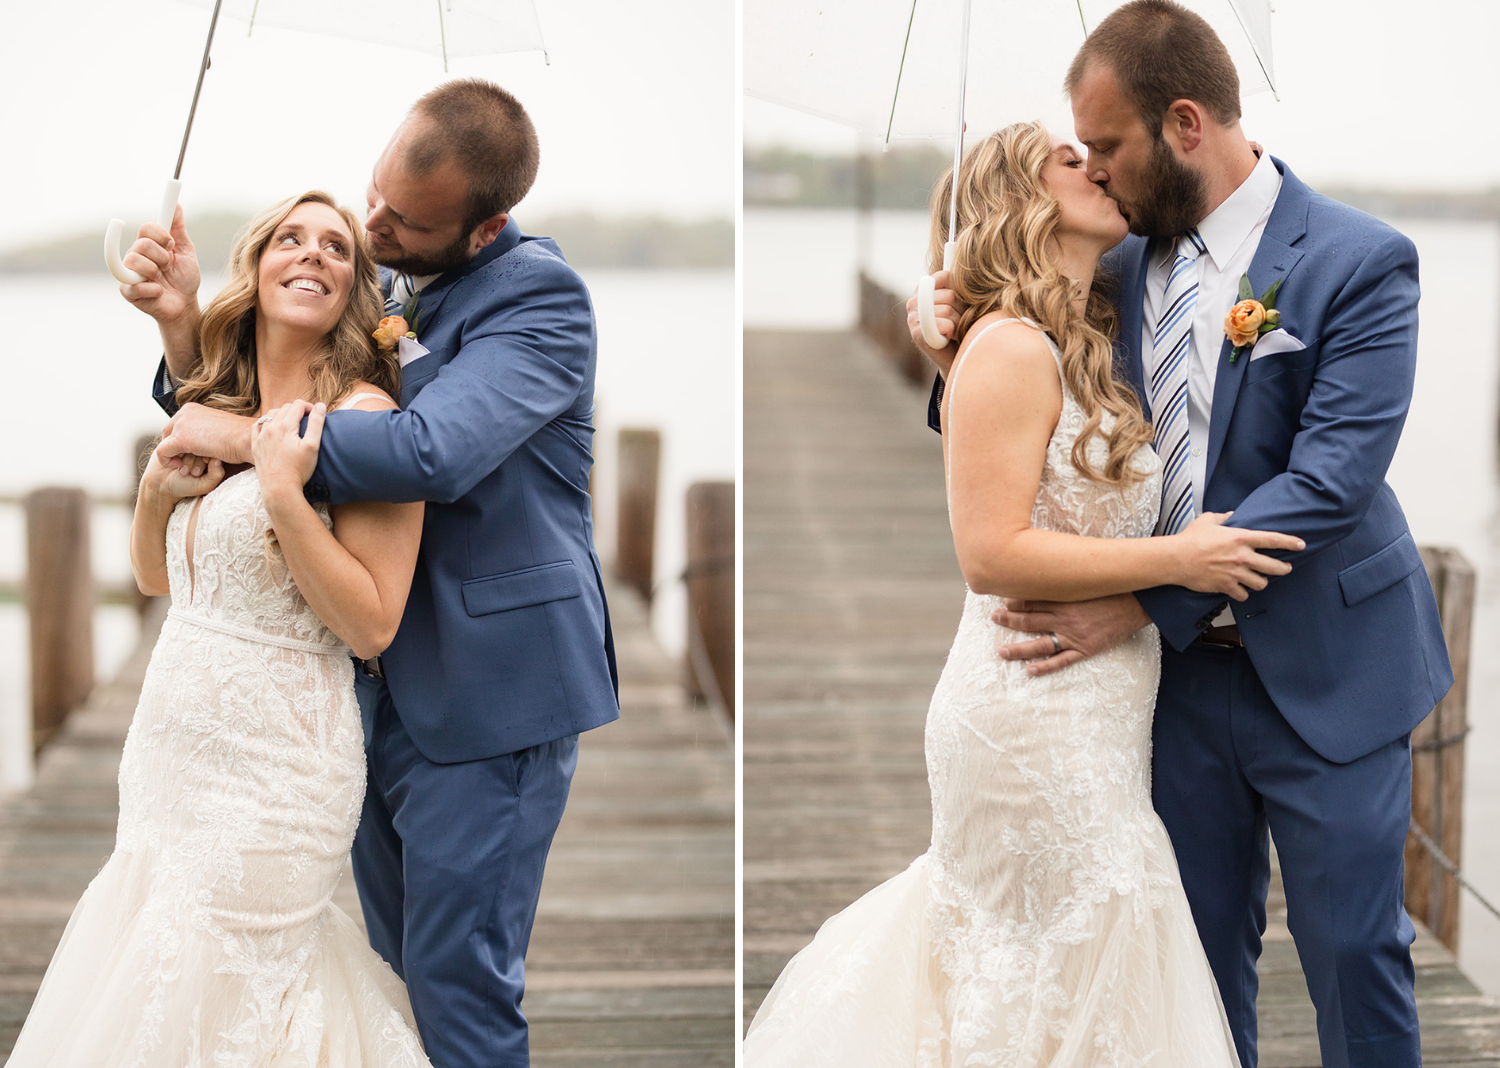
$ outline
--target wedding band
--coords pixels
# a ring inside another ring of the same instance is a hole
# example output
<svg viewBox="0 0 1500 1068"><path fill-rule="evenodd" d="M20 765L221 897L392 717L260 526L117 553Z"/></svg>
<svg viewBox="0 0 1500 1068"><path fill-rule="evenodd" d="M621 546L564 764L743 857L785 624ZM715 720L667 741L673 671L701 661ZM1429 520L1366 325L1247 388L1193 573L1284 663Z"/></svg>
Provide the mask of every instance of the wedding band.
<svg viewBox="0 0 1500 1068"><path fill-rule="evenodd" d="M1048 632L1053 645L1053 656L1061 652L1063 648L1056 632Z"/></svg>
<svg viewBox="0 0 1500 1068"><path fill-rule="evenodd" d="M258 426L262 426L269 422L273 417L269 413L257 419L255 425Z"/></svg>

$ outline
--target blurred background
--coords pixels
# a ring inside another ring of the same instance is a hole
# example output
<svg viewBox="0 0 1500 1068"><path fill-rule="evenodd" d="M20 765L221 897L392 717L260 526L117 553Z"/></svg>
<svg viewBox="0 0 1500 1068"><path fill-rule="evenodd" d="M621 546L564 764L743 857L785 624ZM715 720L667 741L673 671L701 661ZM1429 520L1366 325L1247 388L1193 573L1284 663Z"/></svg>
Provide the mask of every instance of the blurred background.
<svg viewBox="0 0 1500 1068"><path fill-rule="evenodd" d="M1279 101L1266 91L1244 99L1243 129L1317 189L1372 212L1411 236L1421 254L1422 295L1418 377L1404 438L1389 477L1407 512L1418 544L1455 547L1478 571L1468 694L1467 770L1462 793L1462 870L1490 900L1500 899L1500 854L1491 831L1500 817L1500 541L1497 531L1497 400L1500 384L1500 150L1484 117L1500 90L1500 70L1491 60L1500 34L1500 15L1493 5L1472 0L1436 0L1417 6L1395 0L1370 0L1354 9L1339 0L1278 0L1271 23ZM783 336L766 331L849 331L860 316L859 270L887 293L866 289L877 316L895 311L926 271L929 190L951 160L952 140L896 142L888 151L844 127L746 95L744 106L743 282L748 384L753 338L778 346ZM1463 893L1458 928L1458 963L1486 992L1500 995L1500 920ZM1026 40L1013 38L972 44L970 65L1031 63ZM1057 88L1054 105L1042 117L1072 137L1059 69L1034 72ZM921 422L930 378L924 367L909 389L909 419ZM747 768L756 702L748 695ZM747 443L758 417L747 401ZM747 643L747 687L757 677ZM970 143L990 131L970 128Z"/></svg>
<svg viewBox="0 0 1500 1068"><path fill-rule="evenodd" d="M517 94L539 129L543 162L534 189L513 213L525 231L553 235L594 294L599 336L595 488L598 545L607 565L613 552L614 444L620 427L651 427L662 433L652 629L671 653L684 649L684 491L691 481L734 478L736 439L734 316L735 107L733 3L676 0L624 6L604 0L542 0L536 5L548 57L536 52L449 60L385 46L221 19L184 167L181 202L206 272L200 302L216 291L231 238L241 222L266 205L307 188L324 188L362 214L371 167L412 101L449 77L487 77ZM111 215L124 218L128 236L154 212L178 153L212 7L165 0L81 0L64 4L5 5L0 53L12 90L3 106L10 161L0 174L0 314L10 337L3 359L30 395L0 427L0 497L51 484L83 487L96 496L123 497L133 482L131 448L138 435L159 432L165 419L148 394L159 350L153 323L122 301L101 260L102 234ZM27 699L25 621L20 608L0 605L0 718L15 722ZM93 525L94 572L102 585L128 581L125 508L95 507ZM135 612L126 605L104 605L96 619L97 676L105 680L135 642ZM0 506L0 579L20 580L26 557L21 509ZM7 786L26 770L0 754Z"/></svg>

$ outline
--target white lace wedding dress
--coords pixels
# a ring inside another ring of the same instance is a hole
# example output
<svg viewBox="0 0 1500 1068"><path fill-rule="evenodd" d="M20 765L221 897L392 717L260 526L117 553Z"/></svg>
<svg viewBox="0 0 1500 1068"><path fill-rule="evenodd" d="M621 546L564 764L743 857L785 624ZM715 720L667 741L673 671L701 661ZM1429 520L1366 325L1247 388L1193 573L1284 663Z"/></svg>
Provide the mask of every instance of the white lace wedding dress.
<svg viewBox="0 0 1500 1068"><path fill-rule="evenodd" d="M181 501L166 529L172 605L152 657L121 761L117 848L75 908L8 1065L16 1068L430 1068L414 1028L405 987L331 898L349 854L365 788L364 749L348 650L321 622L297 591L272 533L254 468L232 475L202 501ZM190 571L187 550L189 518L197 507Z"/></svg>
<svg viewBox="0 0 1500 1068"><path fill-rule="evenodd" d="M744 1046L746 1068L1238 1068L1232 1037L1183 892L1170 842L1150 802L1150 735L1160 658L1157 630L1148 626L1113 650L1051 675L1029 678L1023 663L998 660L995 641L1019 636L990 622L1000 599L969 592L951 651L930 705L924 738L934 821L929 851L828 921L780 975L749 1029ZM1151 475L1121 491L1081 476L1070 460L1084 414L1064 383L1062 415L1048 445L1032 527L1102 538L1149 536L1154 528L1160 492L1160 462L1147 446L1132 461ZM1088 455L1102 467L1105 445L1095 437Z"/></svg>

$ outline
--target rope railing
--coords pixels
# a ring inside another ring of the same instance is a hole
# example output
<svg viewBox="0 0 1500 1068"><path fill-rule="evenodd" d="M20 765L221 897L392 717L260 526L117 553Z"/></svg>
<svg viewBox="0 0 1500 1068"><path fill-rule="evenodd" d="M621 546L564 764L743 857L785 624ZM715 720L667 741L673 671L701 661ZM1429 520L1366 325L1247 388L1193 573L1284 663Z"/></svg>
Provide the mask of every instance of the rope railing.
<svg viewBox="0 0 1500 1068"><path fill-rule="evenodd" d="M1409 828L1410 833L1428 852L1436 863L1455 879L1459 886L1466 890L1487 910L1500 920L1500 910L1483 895L1462 873L1425 831L1413 821Z"/></svg>

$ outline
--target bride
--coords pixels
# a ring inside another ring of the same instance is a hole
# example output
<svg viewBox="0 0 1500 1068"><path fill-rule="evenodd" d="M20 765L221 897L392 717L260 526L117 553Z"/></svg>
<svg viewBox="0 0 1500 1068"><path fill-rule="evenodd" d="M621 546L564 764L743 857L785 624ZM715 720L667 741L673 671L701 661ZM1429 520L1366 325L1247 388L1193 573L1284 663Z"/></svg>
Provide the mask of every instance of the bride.
<svg viewBox="0 0 1500 1068"><path fill-rule="evenodd" d="M365 790L364 750L349 655L374 656L390 641L401 617L417 556L423 505L309 505L302 488L314 467L324 412L330 408L391 409L399 375L394 355L379 353L370 339L381 309L377 277L355 216L321 192L309 192L260 213L235 244L228 284L203 315L201 355L177 396L241 414L258 414L251 467L228 473L219 462L193 459L173 470L152 457L142 479L130 540L132 566L142 591L172 598L127 739L120 769L120 814L116 848L75 909L8 1064L16 1068L183 1066L427 1068L404 986L331 898L348 856Z"/></svg>
<svg viewBox="0 0 1500 1068"><path fill-rule="evenodd" d="M1155 627L1145 627L1117 648L1049 676L995 658L998 598L1082 600L1169 583L1243 599L1291 566L1259 551L1302 547L1292 536L1224 527L1225 515L1203 515L1178 535L1154 538L1161 466L1136 399L1111 376L1115 313L1094 277L1100 259L1128 230L1113 201L1086 177L1079 154L1036 123L1020 123L991 135L966 154L958 178L958 245L952 286L968 307L958 327L965 340L950 373L942 427L950 516L957 556L969 588L959 628L928 712L925 745L933 814L931 848L910 866L829 920L780 975L747 1032L744 1063L755 1068L852 1068L930 1066L1236 1068L1236 1050L1180 883L1170 843L1150 801L1150 730L1160 666ZM938 263L945 242L949 175L935 193L931 259Z"/></svg>

